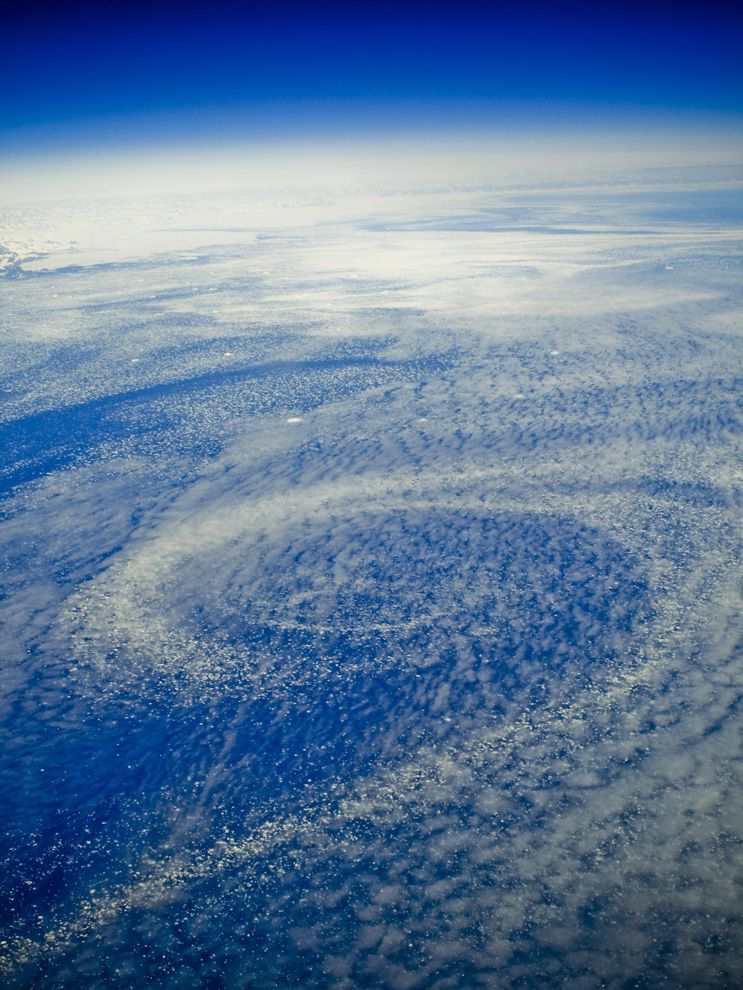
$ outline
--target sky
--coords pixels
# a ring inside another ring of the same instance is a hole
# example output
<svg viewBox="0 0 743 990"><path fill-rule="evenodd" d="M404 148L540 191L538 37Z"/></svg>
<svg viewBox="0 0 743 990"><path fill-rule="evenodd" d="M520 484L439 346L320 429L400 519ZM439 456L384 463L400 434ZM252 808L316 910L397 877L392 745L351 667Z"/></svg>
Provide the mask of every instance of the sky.
<svg viewBox="0 0 743 990"><path fill-rule="evenodd" d="M5 76L0 118L0 148L6 156L41 155L62 149L139 148L182 142L309 140L370 135L393 137L435 132L522 131L657 128L689 129L702 125L721 134L740 133L743 107L743 9L737 4L632 5L510 4L465 2L454 4L213 4L168 6L128 4L117 9L91 10L82 5L18 5L6 12L0 54Z"/></svg>

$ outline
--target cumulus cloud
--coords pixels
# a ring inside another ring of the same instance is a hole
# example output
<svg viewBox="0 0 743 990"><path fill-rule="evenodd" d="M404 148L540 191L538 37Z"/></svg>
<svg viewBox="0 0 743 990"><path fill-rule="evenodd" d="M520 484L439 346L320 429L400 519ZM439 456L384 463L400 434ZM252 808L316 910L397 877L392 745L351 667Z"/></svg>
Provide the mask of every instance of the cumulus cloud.
<svg viewBox="0 0 743 990"><path fill-rule="evenodd" d="M11 316L2 434L7 638L3 718L16 743L2 780L8 799L6 976L18 986L72 986L76 980L191 986L209 979L231 986L520 987L733 986L741 981L739 889L740 768L733 719L741 667L736 637L739 501L733 454L739 435L739 230L711 219L701 177L689 196L698 218L659 213L657 185L638 191L637 176L608 190L462 188L385 194L383 215L375 197L335 189L331 224L315 223L327 206L315 202L289 225L276 206L258 219L226 221L230 199L171 198L138 213L143 239L125 244L39 247L37 214L13 217L15 243L38 241L0 283ZM116 215L116 204L80 205L88 219ZM63 225L50 209L45 237Z"/></svg>

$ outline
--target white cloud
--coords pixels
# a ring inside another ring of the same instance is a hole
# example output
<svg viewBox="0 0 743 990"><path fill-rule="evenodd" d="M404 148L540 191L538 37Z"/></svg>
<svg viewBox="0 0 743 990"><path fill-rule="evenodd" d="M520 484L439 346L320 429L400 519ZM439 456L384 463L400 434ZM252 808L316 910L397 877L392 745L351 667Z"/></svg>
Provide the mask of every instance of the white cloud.
<svg viewBox="0 0 743 990"><path fill-rule="evenodd" d="M132 784L119 762L106 765L113 786L134 788L131 820L110 825L105 867L8 946L8 966L63 985L81 965L101 981L111 960L141 982L150 972L135 950L143 937L180 961L166 986L233 965L235 984L283 985L300 955L317 985L411 987L548 985L621 987L630 979L694 986L735 985L741 924L735 883L740 783L733 714L741 669L735 648L739 547L735 463L740 276L731 264L740 236L732 227L655 222L640 234L621 204L592 200L601 217L588 232L561 233L578 209L571 194L541 191L510 230L470 230L456 218L488 215L494 197L515 206L515 194L460 189L437 194L339 195L336 205L269 205L250 231L226 230L230 198L173 201L137 215L137 236L112 244L107 268L99 220L120 231L124 207L88 208L86 264L66 272L61 251L0 283L10 313L5 440L29 480L5 503L7 718L19 729L19 758L31 769L52 744L30 749L18 711L61 711L58 743L127 712L128 761L156 786ZM78 227L77 207L65 217L18 215L14 244ZM164 717L182 762L148 751L146 739ZM208 213L217 231L189 230L174 256L179 231ZM560 222L544 230L544 196ZM247 200L232 226L249 225Z"/></svg>

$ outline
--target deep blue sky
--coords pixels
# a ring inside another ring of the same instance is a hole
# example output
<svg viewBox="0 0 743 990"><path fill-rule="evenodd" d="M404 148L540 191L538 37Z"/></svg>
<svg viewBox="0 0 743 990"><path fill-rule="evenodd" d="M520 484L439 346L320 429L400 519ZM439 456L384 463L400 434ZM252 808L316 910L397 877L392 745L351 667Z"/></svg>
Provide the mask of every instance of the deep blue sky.
<svg viewBox="0 0 743 990"><path fill-rule="evenodd" d="M608 4L592 11L587 6L479 4L255 4L229 5L205 2L198 8L130 4L114 13L58 4L56 9L21 3L6 13L0 48L4 79L0 115L1 139L7 150L63 144L166 139L173 137L368 130L514 122L530 127L555 117L586 121L643 116L729 115L743 113L743 7L737 4L653 5Z"/></svg>

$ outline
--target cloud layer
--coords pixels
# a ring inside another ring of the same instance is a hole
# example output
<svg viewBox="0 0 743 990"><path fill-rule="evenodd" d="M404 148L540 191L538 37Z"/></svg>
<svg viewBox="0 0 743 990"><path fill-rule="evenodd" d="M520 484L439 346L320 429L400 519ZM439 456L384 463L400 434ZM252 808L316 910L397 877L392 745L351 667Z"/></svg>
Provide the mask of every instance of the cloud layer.
<svg viewBox="0 0 743 990"><path fill-rule="evenodd" d="M334 190L264 196L165 197L135 204L89 203L7 215L5 297L2 544L6 555L3 722L9 741L0 779L6 816L3 969L11 986L135 985L354 988L733 986L740 982L740 755L733 714L739 701L739 565L740 234L731 175L623 175L603 187ZM122 213L137 219L123 237Z"/></svg>

